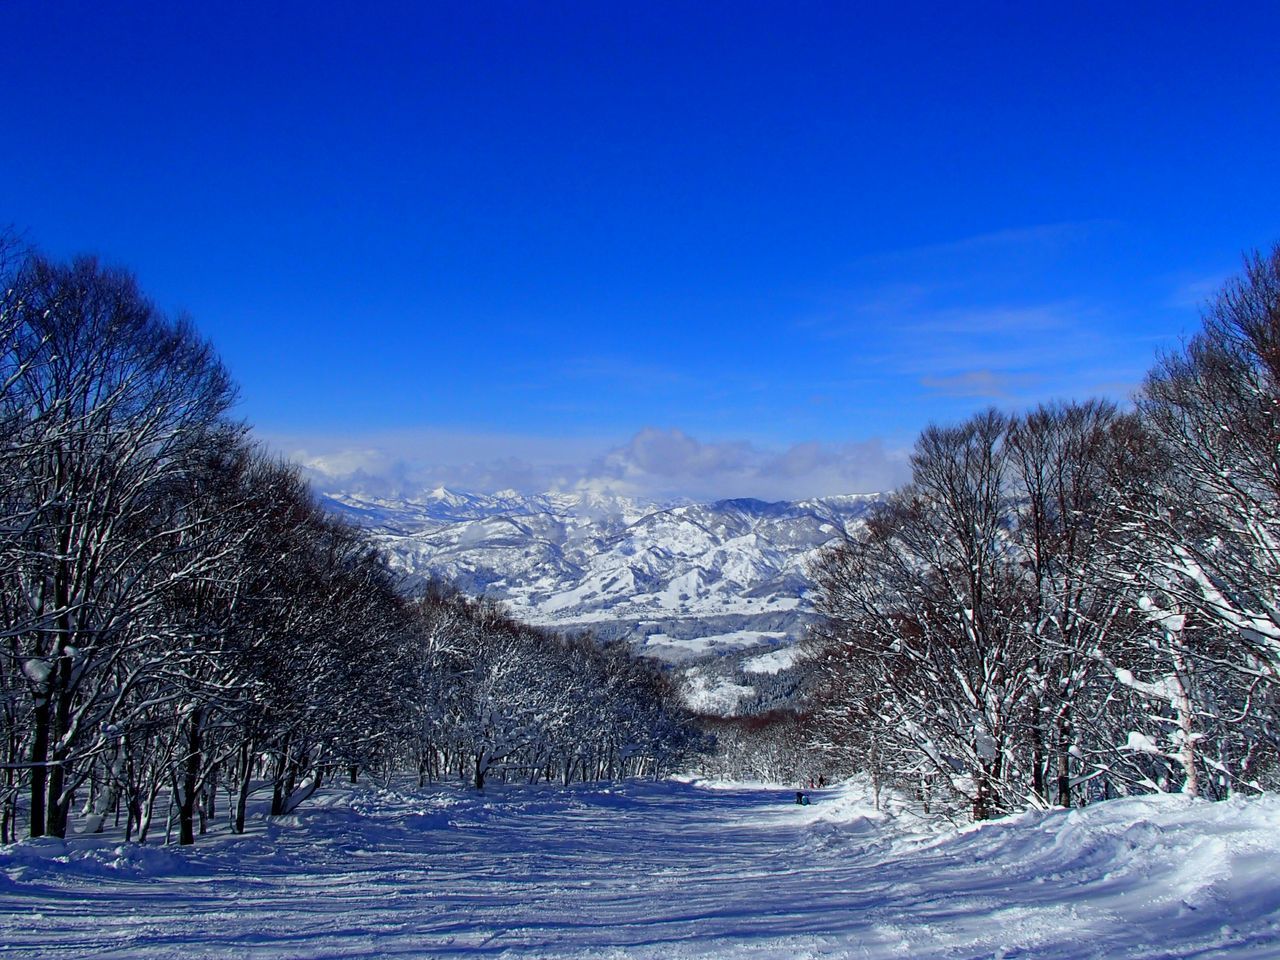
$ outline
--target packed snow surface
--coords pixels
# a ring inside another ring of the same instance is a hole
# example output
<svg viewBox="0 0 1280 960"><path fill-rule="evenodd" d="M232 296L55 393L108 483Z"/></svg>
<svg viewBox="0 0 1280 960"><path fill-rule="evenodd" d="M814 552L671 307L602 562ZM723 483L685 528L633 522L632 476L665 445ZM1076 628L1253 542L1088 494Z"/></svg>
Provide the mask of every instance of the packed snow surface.
<svg viewBox="0 0 1280 960"><path fill-rule="evenodd" d="M194 849L122 846L112 840L36 841L0 849L0 952L13 957L189 958L206 957L303 958L639 957L802 958L1272 958L1280 955L1280 797L1212 804L1174 795L1120 800L1077 811L1027 814L960 830L873 811L855 786L815 792L812 806L797 806L787 788L669 782L558 791L511 787L483 797L457 790L331 792L297 816L256 824L253 836L211 838Z"/></svg>

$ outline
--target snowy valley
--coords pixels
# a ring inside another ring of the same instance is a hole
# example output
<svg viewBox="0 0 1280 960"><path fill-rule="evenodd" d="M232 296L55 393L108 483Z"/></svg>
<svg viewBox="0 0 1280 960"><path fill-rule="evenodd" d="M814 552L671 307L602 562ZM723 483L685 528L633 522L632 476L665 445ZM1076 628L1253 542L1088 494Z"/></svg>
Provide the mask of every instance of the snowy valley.
<svg viewBox="0 0 1280 960"><path fill-rule="evenodd" d="M412 498L394 499L351 493L332 493L323 500L331 510L367 529L397 569L416 578L448 580L467 592L503 601L524 622L567 630L589 629L601 639L625 639L649 654L673 663L763 644L782 647L797 642L814 613L808 601L807 565L820 548L855 528L877 495L855 495L772 503L746 498L706 503L657 504L619 496L548 493L529 497L510 490L491 495L462 494L442 487Z"/></svg>

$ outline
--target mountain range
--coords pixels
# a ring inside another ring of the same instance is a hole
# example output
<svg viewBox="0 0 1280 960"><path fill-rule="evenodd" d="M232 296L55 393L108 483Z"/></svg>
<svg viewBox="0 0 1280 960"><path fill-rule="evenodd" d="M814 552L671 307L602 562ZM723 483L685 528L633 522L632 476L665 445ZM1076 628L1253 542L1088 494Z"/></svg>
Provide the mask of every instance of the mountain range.
<svg viewBox="0 0 1280 960"><path fill-rule="evenodd" d="M368 529L396 568L413 578L447 578L466 592L502 600L521 620L563 629L590 629L603 639L625 638L655 656L675 661L764 644L784 645L798 639L814 616L805 568L818 550L856 526L878 495L851 495L786 502L732 499L708 503L651 503L615 495L551 493L527 496L510 490L488 495L462 493L441 487L411 498L393 499L354 493L332 493L323 498L328 508Z"/></svg>

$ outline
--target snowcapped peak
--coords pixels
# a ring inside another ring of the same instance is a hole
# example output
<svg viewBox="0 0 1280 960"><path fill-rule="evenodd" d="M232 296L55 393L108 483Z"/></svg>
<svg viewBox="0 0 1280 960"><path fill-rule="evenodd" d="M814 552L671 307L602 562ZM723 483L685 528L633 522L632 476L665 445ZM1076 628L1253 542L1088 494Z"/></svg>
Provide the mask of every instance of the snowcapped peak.
<svg viewBox="0 0 1280 960"><path fill-rule="evenodd" d="M467 502L468 498L451 491L443 485L440 485L426 493L425 499L447 503L456 506Z"/></svg>

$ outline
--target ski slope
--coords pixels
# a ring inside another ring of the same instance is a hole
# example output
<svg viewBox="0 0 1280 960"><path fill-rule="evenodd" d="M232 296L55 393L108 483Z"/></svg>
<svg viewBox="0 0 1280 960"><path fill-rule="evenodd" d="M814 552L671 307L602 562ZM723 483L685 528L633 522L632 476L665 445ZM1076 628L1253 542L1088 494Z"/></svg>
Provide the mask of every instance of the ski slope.
<svg viewBox="0 0 1280 960"><path fill-rule="evenodd" d="M211 837L194 849L121 847L110 839L26 842L0 850L0 951L4 957L199 958L687 958L1065 958L1280 957L1280 797L1212 804L1172 795L1115 801L1081 811L1028 814L961 830L871 811L856 786L817 792L812 806L797 807L784 789L668 782L566 791L502 788L483 798L460 790L332 792L296 816L257 824L249 837Z"/></svg>

